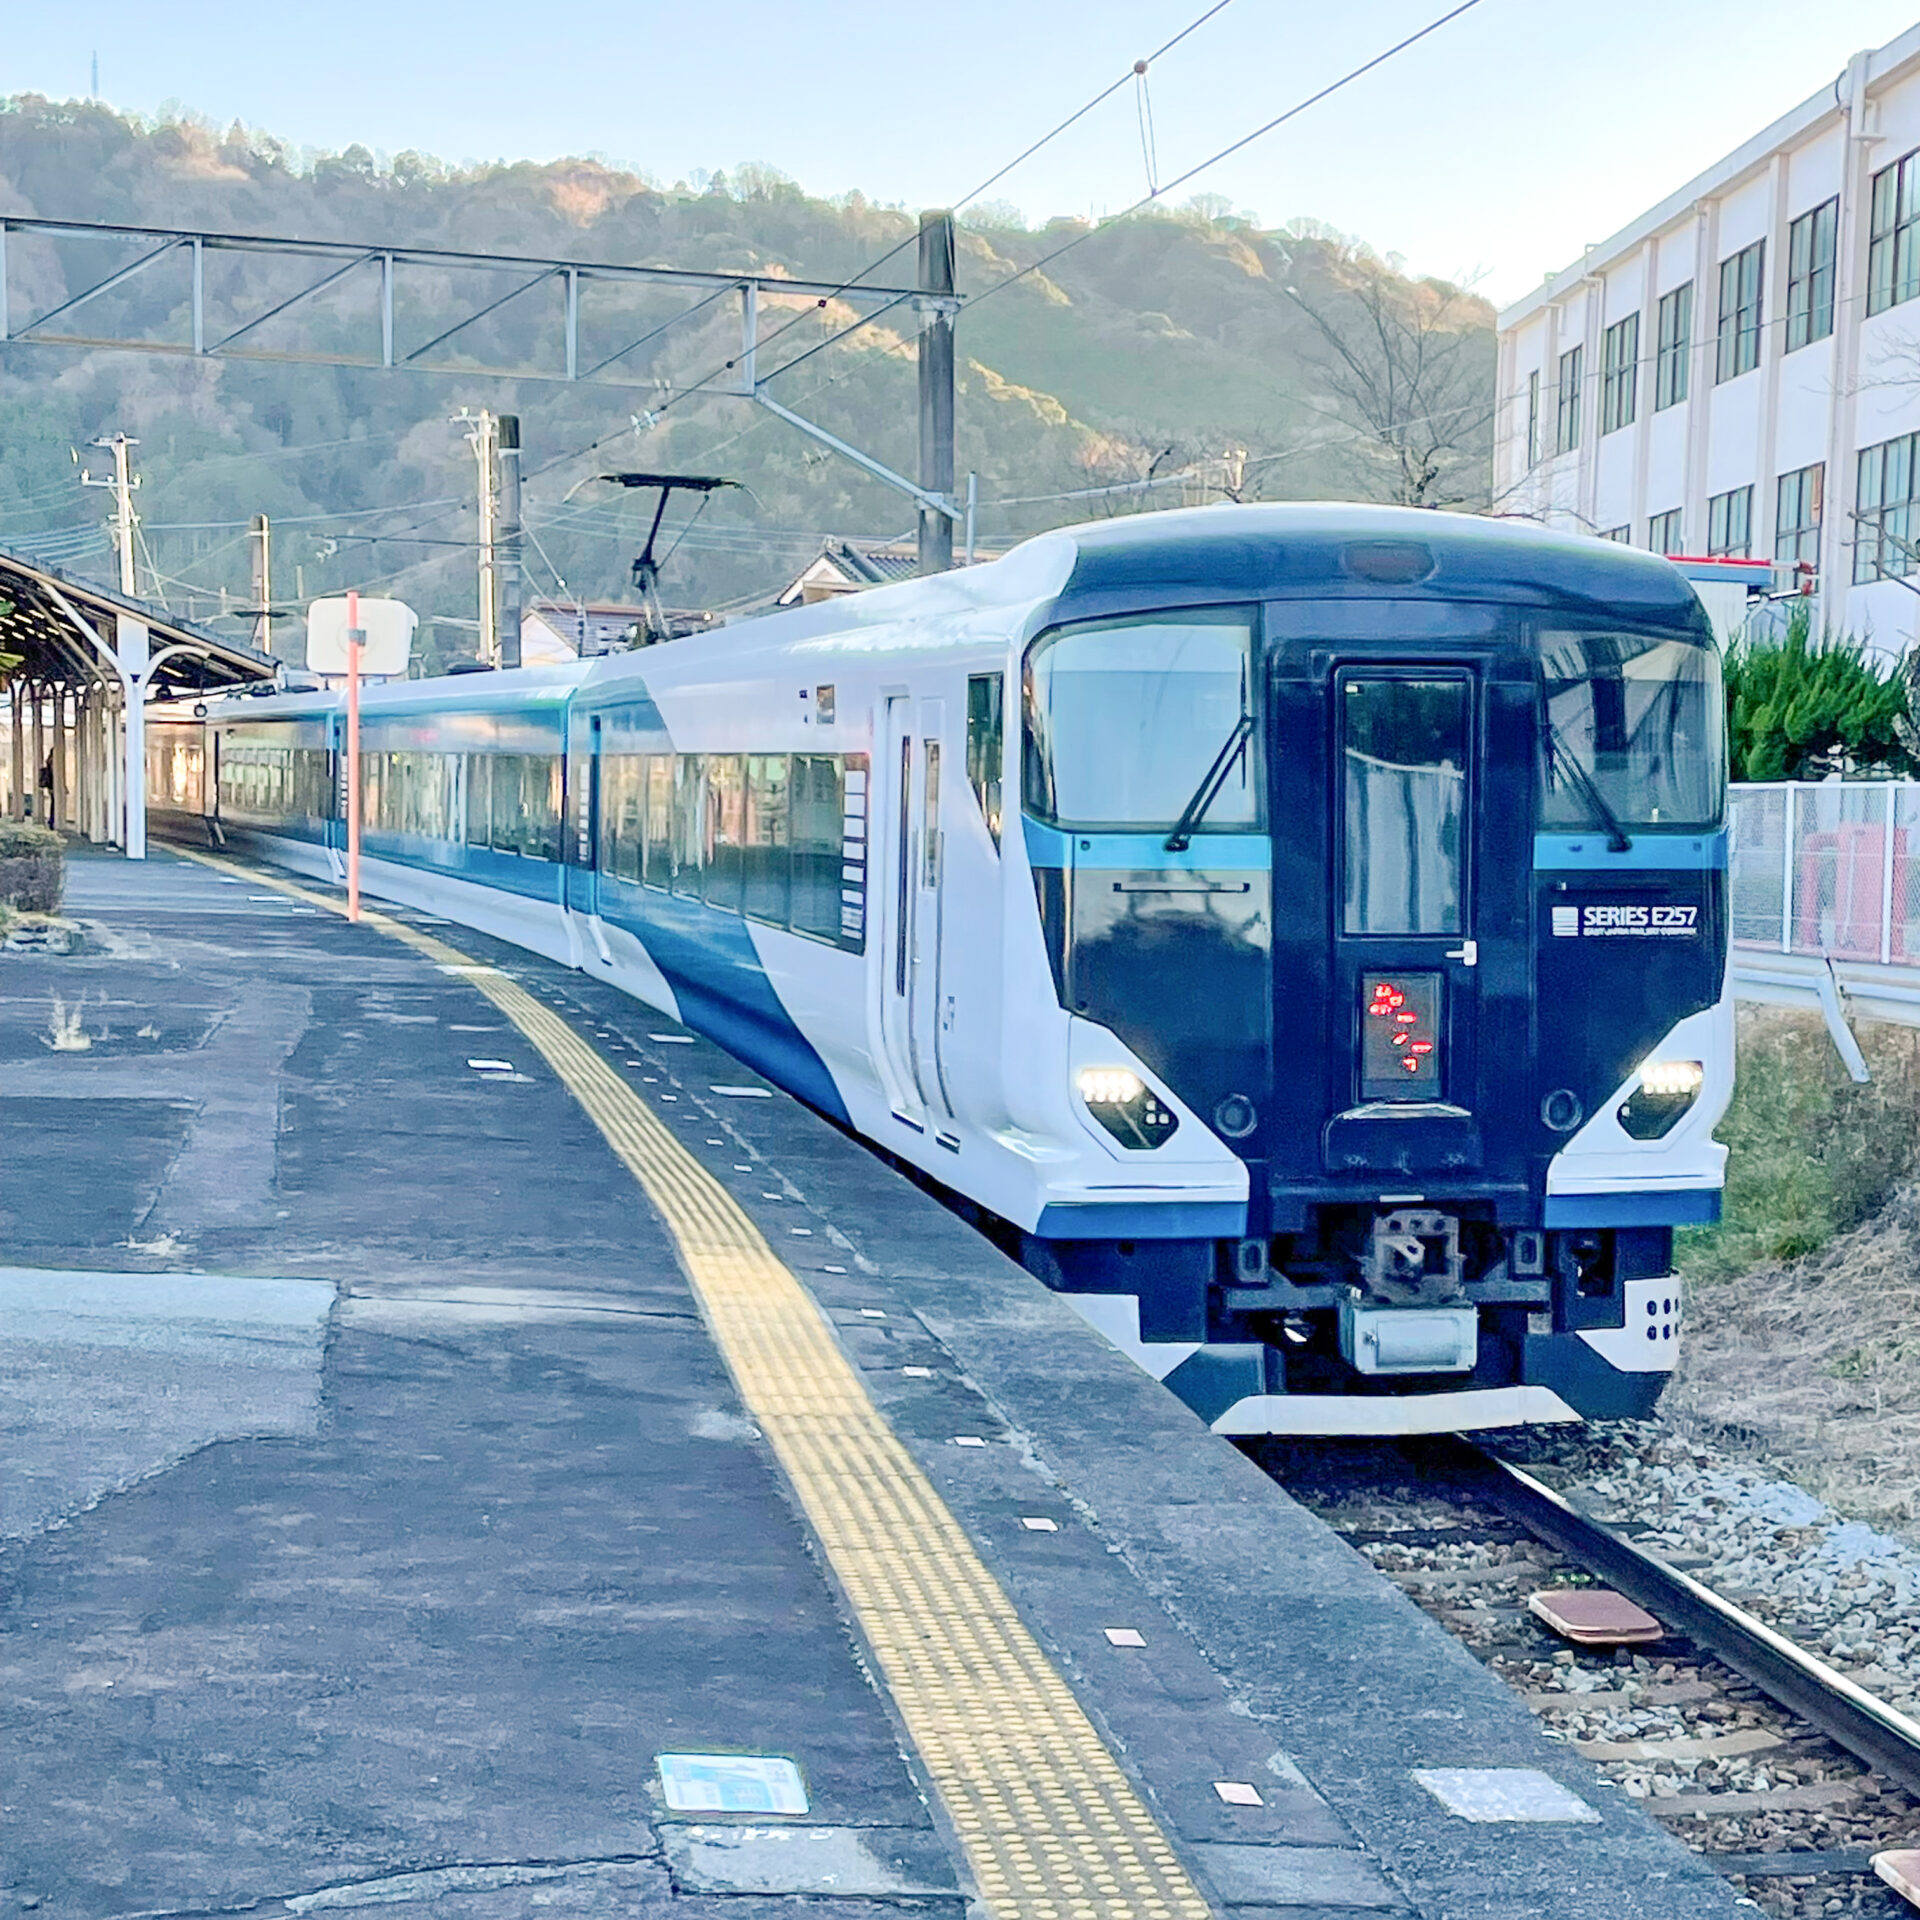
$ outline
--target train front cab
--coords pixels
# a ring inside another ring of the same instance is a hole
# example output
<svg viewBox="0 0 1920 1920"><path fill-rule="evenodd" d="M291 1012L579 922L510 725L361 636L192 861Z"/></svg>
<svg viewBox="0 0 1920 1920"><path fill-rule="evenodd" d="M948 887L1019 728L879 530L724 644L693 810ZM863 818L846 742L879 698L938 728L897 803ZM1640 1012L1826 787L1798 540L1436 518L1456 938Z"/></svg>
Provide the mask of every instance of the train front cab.
<svg viewBox="0 0 1920 1920"><path fill-rule="evenodd" d="M1408 564L1391 542L1347 554L1341 596L1115 615L1059 625L1026 655L1028 841L1063 1005L1105 1028L1247 1162L1251 1193L1238 1237L1027 1241L1027 1260L1222 1432L1402 1433L1648 1411L1677 1353L1673 1228L1717 1217L1724 1153L1710 1135L1731 1090L1719 668L1710 633L1689 591L1638 578L1640 604L1625 613L1519 593L1476 602L1364 577L1366 559Z"/></svg>

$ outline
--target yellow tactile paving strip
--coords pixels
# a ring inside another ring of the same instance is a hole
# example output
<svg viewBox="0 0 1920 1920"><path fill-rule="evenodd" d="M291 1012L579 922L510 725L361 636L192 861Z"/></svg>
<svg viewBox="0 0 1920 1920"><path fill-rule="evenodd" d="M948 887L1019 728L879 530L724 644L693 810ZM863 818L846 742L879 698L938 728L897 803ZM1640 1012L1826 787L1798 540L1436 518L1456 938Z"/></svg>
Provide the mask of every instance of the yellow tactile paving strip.
<svg viewBox="0 0 1920 1920"><path fill-rule="evenodd" d="M558 1016L508 977L431 935L381 913L363 911L362 921L442 966L459 967L553 1068L639 1183L665 1223L745 1406L769 1439L819 1539L923 1763L962 1841L980 1893L993 1920L1201 1920L1210 1913L1159 1826L943 1501L883 1419L811 1298L723 1187L687 1152L621 1075ZM254 869L182 848L192 858L338 913L340 901Z"/></svg>

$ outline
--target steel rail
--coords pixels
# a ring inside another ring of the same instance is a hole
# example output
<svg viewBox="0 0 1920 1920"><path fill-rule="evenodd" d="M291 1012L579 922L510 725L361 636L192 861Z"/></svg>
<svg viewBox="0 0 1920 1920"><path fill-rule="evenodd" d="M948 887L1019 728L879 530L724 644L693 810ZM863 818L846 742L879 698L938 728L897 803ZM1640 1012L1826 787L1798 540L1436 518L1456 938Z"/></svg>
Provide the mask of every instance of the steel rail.
<svg viewBox="0 0 1920 1920"><path fill-rule="evenodd" d="M1714 1656L1778 1703L1821 1731L1848 1752L1911 1792L1920 1793L1920 1725L1771 1627L1589 1515L1557 1491L1520 1468L1466 1442L1449 1442L1419 1451L1436 1456L1450 1474L1472 1486L1537 1537L1567 1554Z"/></svg>

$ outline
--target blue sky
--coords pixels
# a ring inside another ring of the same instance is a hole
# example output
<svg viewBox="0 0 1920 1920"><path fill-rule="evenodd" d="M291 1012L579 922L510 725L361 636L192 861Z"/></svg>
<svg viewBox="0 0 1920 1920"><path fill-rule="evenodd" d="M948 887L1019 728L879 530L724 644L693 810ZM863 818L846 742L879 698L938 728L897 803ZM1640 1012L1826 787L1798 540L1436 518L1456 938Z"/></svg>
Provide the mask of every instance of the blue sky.
<svg viewBox="0 0 1920 1920"><path fill-rule="evenodd" d="M147 115L173 102L224 123L236 117L303 147L417 148L454 161L596 153L666 181L754 160L775 166L809 189L922 206L952 201L1200 13L1207 0L975 0L967 8L875 7L870 0L707 0L698 8L651 0L538 7L498 0L440 4L348 0L272 10L234 0L97 0L87 6L16 0L0 50L0 91L84 95L95 50L105 100ZM1833 77L1856 48L1879 45L1916 21L1910 0L1615 0L1602 10L1531 0L1480 0L1474 9L1411 52L1195 182L1274 223L1311 214L1427 271L1473 275L1494 299L1512 299ZM1297 0L1235 0L1149 74L1160 178L1168 179L1445 9L1448 0L1364 0L1339 8ZM1132 85L994 190L1033 217L1118 210L1147 190L1137 103Z"/></svg>

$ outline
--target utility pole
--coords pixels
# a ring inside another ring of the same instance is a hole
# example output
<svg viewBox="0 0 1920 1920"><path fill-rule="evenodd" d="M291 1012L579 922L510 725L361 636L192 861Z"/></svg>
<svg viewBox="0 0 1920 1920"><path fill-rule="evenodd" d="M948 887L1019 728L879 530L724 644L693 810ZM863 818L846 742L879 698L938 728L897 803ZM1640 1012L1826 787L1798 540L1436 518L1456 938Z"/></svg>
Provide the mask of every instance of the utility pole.
<svg viewBox="0 0 1920 1920"><path fill-rule="evenodd" d="M523 536L521 522L521 472L520 423L517 415L500 415L498 421L499 572L500 589L499 665L509 669L521 666L521 631L524 601Z"/></svg>
<svg viewBox="0 0 1920 1920"><path fill-rule="evenodd" d="M251 520L249 530L253 602L255 611L254 645L257 651L272 656L273 650L272 598L269 517L258 513Z"/></svg>
<svg viewBox="0 0 1920 1920"><path fill-rule="evenodd" d="M129 598L137 594L134 535L136 520L132 506L132 492L140 486L139 477L131 473L130 450L140 443L120 432L91 442L94 447L111 451L115 459L113 476L94 476L83 470L80 479L84 487L111 487L115 493L114 539L119 558L120 589Z"/></svg>
<svg viewBox="0 0 1920 1920"><path fill-rule="evenodd" d="M475 414L464 408L454 423L468 427L465 437L474 450L477 464L479 533L479 658L489 666L500 665L496 596L496 466L498 419L486 408Z"/></svg>
<svg viewBox="0 0 1920 1920"><path fill-rule="evenodd" d="M955 272L954 222L949 211L922 214L918 238L918 283L921 290L918 359L920 417L919 436L919 484L923 490L951 503L954 486L955 371L952 315ZM949 570L953 564L953 517L922 504L919 510L918 571L923 575Z"/></svg>

